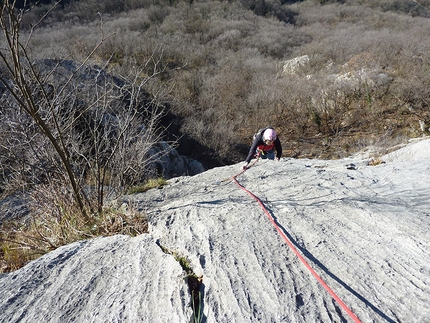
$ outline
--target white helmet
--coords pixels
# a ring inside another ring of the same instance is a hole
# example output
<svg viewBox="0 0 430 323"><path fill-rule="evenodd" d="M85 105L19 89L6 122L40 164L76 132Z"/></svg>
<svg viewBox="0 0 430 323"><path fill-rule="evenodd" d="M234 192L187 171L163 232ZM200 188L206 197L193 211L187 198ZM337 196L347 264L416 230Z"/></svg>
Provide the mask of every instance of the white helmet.
<svg viewBox="0 0 430 323"><path fill-rule="evenodd" d="M276 131L270 128L268 129L266 129L263 134L263 140L266 141L275 141L277 137Z"/></svg>

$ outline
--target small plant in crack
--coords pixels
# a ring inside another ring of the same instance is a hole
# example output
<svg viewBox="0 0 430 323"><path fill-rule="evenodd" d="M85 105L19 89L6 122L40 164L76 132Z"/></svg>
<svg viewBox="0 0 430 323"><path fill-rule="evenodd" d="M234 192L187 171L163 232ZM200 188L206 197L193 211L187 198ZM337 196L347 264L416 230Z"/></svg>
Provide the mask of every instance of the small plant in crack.
<svg viewBox="0 0 430 323"><path fill-rule="evenodd" d="M202 309L203 311L202 294L200 288L202 281L202 276L198 277L197 278L194 274L193 276L188 276L187 279L188 284L191 296L191 306L193 311L192 322L195 323L201 323L202 321Z"/></svg>
<svg viewBox="0 0 430 323"><path fill-rule="evenodd" d="M172 255L174 258L180 265L186 274L185 278L188 285L191 298L191 307L193 311L193 315L191 321L193 323L199 323L203 322L203 317L202 313L203 309L203 303L201 289L202 282L203 276L198 277L192 269L191 263L189 259L185 256L183 256L176 252L170 250L163 246L157 240L157 245L161 248L164 253Z"/></svg>

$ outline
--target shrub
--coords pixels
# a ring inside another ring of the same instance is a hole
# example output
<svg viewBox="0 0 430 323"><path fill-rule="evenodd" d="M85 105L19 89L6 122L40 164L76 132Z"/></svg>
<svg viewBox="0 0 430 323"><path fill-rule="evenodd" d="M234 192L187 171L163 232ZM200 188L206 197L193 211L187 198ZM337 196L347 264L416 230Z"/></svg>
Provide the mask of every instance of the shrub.
<svg viewBox="0 0 430 323"><path fill-rule="evenodd" d="M108 236L118 234L127 234L133 236L149 232L146 215L137 212L130 208L104 208L99 214L92 214L89 219L83 217L81 213L71 201L69 191L64 187L59 187L55 189L51 186L36 186L30 193L33 201L30 205L32 210L30 217L25 220L12 220L3 222L0 228L0 273L12 271L18 269L30 261L35 259L46 253L59 247L75 241L102 236Z"/></svg>

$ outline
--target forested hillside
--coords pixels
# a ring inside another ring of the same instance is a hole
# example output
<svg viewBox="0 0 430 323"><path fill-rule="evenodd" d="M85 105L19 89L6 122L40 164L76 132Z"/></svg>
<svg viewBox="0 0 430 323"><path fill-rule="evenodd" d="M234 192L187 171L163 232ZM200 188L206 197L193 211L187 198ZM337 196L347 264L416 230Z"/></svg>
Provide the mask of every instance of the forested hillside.
<svg viewBox="0 0 430 323"><path fill-rule="evenodd" d="M211 150L209 166L221 162L230 163L242 160L255 130L269 124L276 127L283 142L286 156L333 158L342 157L369 145L388 144L427 133L430 125L429 103L429 63L430 29L428 1L345 0L341 1L186 1L66 1L50 14L34 36L31 44L35 57L81 60L102 36L110 36L96 52L94 62L106 66L113 74L128 75L135 69L151 60L159 64L146 66L159 72L146 89L164 103L175 118L170 119L182 133L199 142L198 151L187 151L197 158L205 151L202 146ZM30 26L48 6L44 5L29 11L24 24ZM306 55L306 62L283 72L285 61Z"/></svg>

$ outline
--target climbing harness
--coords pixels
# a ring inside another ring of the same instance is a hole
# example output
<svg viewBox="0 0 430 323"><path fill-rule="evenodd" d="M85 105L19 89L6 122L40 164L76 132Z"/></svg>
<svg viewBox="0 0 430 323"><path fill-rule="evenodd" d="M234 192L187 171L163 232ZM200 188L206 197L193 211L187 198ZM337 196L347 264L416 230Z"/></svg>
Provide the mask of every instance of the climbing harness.
<svg viewBox="0 0 430 323"><path fill-rule="evenodd" d="M231 177L236 184L243 190L248 194L258 203L273 225L277 231L295 254L299 259L317 280L328 292L338 303L352 319L355 323L362 323L342 300L338 297L335 293L323 280L314 270L294 246L273 218L261 200L237 181L237 177L244 173L248 169L257 163L259 159L257 155L256 161L250 166L244 169L239 173Z"/></svg>

